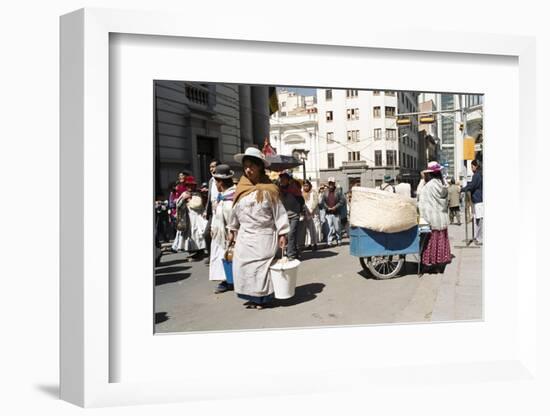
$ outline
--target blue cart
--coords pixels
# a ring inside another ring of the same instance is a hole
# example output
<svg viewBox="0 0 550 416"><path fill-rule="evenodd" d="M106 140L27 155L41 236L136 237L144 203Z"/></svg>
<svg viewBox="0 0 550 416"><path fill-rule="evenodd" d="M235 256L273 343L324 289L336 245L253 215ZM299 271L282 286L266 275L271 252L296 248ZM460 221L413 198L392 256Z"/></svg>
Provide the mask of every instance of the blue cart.
<svg viewBox="0 0 550 416"><path fill-rule="evenodd" d="M386 279L394 277L399 273L404 263L407 254L415 254L418 258L418 273L420 276L420 256L423 238L421 238L423 233L429 233L429 228L415 226L407 230L395 233L376 232L365 228L357 227L350 227L350 254L359 258L362 267L366 270L370 271L375 278L382 279Z"/></svg>

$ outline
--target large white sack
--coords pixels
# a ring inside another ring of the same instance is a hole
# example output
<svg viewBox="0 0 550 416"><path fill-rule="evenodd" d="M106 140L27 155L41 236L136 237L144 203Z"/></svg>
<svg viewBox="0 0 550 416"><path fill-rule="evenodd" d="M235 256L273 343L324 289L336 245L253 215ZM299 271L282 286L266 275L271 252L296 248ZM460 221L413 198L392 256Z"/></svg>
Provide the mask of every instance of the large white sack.
<svg viewBox="0 0 550 416"><path fill-rule="evenodd" d="M374 231L392 233L408 230L417 224L417 216L416 201L412 198L391 192L375 189L363 187L352 187L352 194L350 222L352 226L367 228Z"/></svg>

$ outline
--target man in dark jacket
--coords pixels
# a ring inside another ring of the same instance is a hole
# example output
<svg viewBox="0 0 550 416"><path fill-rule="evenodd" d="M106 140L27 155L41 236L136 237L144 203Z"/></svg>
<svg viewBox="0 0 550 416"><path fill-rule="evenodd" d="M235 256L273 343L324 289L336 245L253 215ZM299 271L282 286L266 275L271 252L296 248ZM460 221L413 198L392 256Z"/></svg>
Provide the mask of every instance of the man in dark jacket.
<svg viewBox="0 0 550 416"><path fill-rule="evenodd" d="M284 172L279 175L279 187L281 194L281 201L285 208L289 220L290 230L288 234L288 244L287 255L290 260L295 259L299 257L298 242L298 235L299 219L304 209L305 204L300 185L294 180L292 178L291 174L287 172Z"/></svg>
<svg viewBox="0 0 550 416"><path fill-rule="evenodd" d="M328 190L323 195L320 206L326 210L326 220L329 228L329 232L327 236L327 245L341 244L341 233L340 226L341 224L340 211L345 202L345 198L341 191L337 191L336 187L335 178L331 177L328 180Z"/></svg>
<svg viewBox="0 0 550 416"><path fill-rule="evenodd" d="M470 192L474 206L474 216L476 221L476 225L474 239L475 244L480 245L482 244L482 234L484 210L483 207L483 185L481 165L477 160L471 162L472 170L474 173L471 181L466 186L461 189L461 192Z"/></svg>

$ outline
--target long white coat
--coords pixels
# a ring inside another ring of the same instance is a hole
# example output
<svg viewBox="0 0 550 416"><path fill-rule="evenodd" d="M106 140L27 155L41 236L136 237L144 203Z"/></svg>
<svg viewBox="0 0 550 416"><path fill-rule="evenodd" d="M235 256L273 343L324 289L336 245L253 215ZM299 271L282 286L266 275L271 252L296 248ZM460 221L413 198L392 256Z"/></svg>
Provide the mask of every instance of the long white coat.
<svg viewBox="0 0 550 416"><path fill-rule="evenodd" d="M421 188L418 205L420 216L429 223L432 230L443 230L448 228L449 222L447 203L447 198L448 192L446 186L442 184L440 180L436 179L432 179Z"/></svg>
<svg viewBox="0 0 550 416"><path fill-rule="evenodd" d="M234 205L228 229L238 231L233 258L233 269L234 289L236 293L258 297L266 296L274 292L269 268L274 260L278 247L278 236L289 232L290 228L288 218L284 207L279 199L276 203L272 202L267 191L264 195L263 201L259 204L256 200L257 190L243 197Z"/></svg>
<svg viewBox="0 0 550 416"><path fill-rule="evenodd" d="M232 200L223 200L214 205L216 206L214 214L212 218L211 229L212 237L210 251L210 257L209 280L218 281L225 281L226 278L222 260L227 249L227 237L228 232L226 227L230 220L232 209ZM222 193L222 196L227 196L235 192L235 185Z"/></svg>

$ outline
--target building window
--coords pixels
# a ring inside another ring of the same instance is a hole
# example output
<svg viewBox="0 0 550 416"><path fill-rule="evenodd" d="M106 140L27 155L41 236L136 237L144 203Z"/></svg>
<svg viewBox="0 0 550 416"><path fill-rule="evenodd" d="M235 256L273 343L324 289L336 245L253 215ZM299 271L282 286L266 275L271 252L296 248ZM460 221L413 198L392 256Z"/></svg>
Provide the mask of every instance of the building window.
<svg viewBox="0 0 550 416"><path fill-rule="evenodd" d="M375 153L375 166L380 167L378 166L382 166L382 151L380 150L376 150Z"/></svg>
<svg viewBox="0 0 550 416"><path fill-rule="evenodd" d="M374 129L374 139L377 140L381 139L382 134L382 130L381 128L378 128Z"/></svg>
<svg viewBox="0 0 550 416"><path fill-rule="evenodd" d="M401 156L400 165L402 167L406 167L406 163L405 154L404 151Z"/></svg>
<svg viewBox="0 0 550 416"><path fill-rule="evenodd" d="M348 161L359 161L360 159L360 152L358 151L354 152L348 152Z"/></svg>
<svg viewBox="0 0 550 416"><path fill-rule="evenodd" d="M334 142L334 133L332 132L327 132L326 135L326 139L327 143L331 143Z"/></svg>
<svg viewBox="0 0 550 416"><path fill-rule="evenodd" d="M386 139L389 140L396 140L397 135L396 134L396 129L386 129Z"/></svg>
<svg viewBox="0 0 550 416"><path fill-rule="evenodd" d="M353 108L355 109L347 109L347 120L358 120L359 118L359 109L357 108Z"/></svg>
<svg viewBox="0 0 550 416"><path fill-rule="evenodd" d="M373 107L373 117L376 118L380 118L381 116L381 108L380 106L377 106Z"/></svg>
<svg viewBox="0 0 550 416"><path fill-rule="evenodd" d="M386 153L386 165L389 166L395 166L396 164L396 151L394 150L387 150Z"/></svg>
<svg viewBox="0 0 550 416"><path fill-rule="evenodd" d="M334 153L329 153L327 154L328 160L328 167L329 169L333 169L334 167Z"/></svg>
<svg viewBox="0 0 550 416"><path fill-rule="evenodd" d="M357 142L359 139L359 130L351 130L347 131L347 137L348 141L350 141Z"/></svg>
<svg viewBox="0 0 550 416"><path fill-rule="evenodd" d="M374 96L378 96L380 95L380 91L378 90L374 90L373 93Z"/></svg>
<svg viewBox="0 0 550 416"><path fill-rule="evenodd" d="M395 91L385 91L384 94L385 92L385 96L395 96L396 92L395 94Z"/></svg>
<svg viewBox="0 0 550 416"><path fill-rule="evenodd" d="M283 101L281 104L282 107L286 107L286 102Z"/></svg>
<svg viewBox="0 0 550 416"><path fill-rule="evenodd" d="M326 121L329 122L333 121L333 111L326 111Z"/></svg>
<svg viewBox="0 0 550 416"><path fill-rule="evenodd" d="M354 89L347 89L346 92L346 97L349 98L353 98L358 96L358 90Z"/></svg>
<svg viewBox="0 0 550 416"><path fill-rule="evenodd" d="M395 117L395 107L390 107L386 106L385 109L385 117Z"/></svg>
<svg viewBox="0 0 550 416"><path fill-rule="evenodd" d="M331 89L327 89L326 91L325 89L325 100L328 101L332 100L332 91Z"/></svg>

